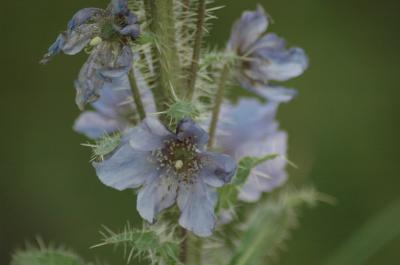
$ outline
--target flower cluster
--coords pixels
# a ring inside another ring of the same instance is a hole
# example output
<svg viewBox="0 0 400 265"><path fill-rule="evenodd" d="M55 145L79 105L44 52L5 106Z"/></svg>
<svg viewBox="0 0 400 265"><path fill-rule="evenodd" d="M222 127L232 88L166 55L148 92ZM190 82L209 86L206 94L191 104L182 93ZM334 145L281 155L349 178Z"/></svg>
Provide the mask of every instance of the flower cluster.
<svg viewBox="0 0 400 265"><path fill-rule="evenodd" d="M204 8L198 8L199 19L194 38L190 33L192 28L180 25L175 28L169 16L160 16L165 20L157 21L160 12L179 12L179 7L155 11L140 5L146 12L146 23L141 23L136 15L130 9L126 0L112 0L106 9L86 8L77 12L68 24L67 30L61 33L42 60L44 64L60 52L72 55L84 50L90 54L80 72L75 87L77 91L76 102L81 110L90 102L92 109L82 112L75 122L74 129L96 142L107 141L109 134L119 133L121 139L108 144L105 152L96 157L93 166L102 184L118 190L137 189L137 209L141 217L149 223L155 223L160 213L176 204L180 212L179 225L201 237L212 236L217 222L216 207L222 186L229 185L239 190L238 199L247 202L257 202L265 192L270 192L286 182L287 133L280 129L276 117L280 103L291 101L298 92L270 83L284 81L301 75L308 66L308 58L301 48L286 48L285 40L272 33L264 34L269 24L269 17L260 5L256 11L246 11L234 25L223 58L228 58L233 53L236 60L232 67L198 67L204 58L200 57L204 21L208 21ZM277 155L274 160L265 160L248 169L243 185L235 184L235 174L242 159L263 157L269 154ZM247 91L248 97L232 100L224 91L234 81ZM141 31L155 39L143 49L132 49L137 45L145 45L135 41L140 37ZM143 59L145 65L157 78L149 80L133 62ZM174 82L176 73L188 73L194 80ZM193 59L190 69L174 69L183 61L187 62ZM178 35L194 40L176 44L170 40L179 42ZM214 88L213 84L219 84L216 92L204 86L208 84ZM194 52L190 58L181 58L189 51ZM197 93L188 92L188 82ZM183 9L182 17L192 15ZM171 28L178 31L175 36L171 36ZM168 3L155 1L163 7ZM166 50L163 45L175 46ZM214 70L222 73L215 75ZM194 43L194 47L185 47Z"/></svg>
<svg viewBox="0 0 400 265"><path fill-rule="evenodd" d="M137 17L128 8L127 1L121 0L112 0L110 4L105 10L97 8L85 8L77 12L68 23L67 30L61 33L50 47L41 62L46 63L54 56L61 52L70 55L75 55L89 45L93 48L89 57L80 72L75 85L77 91L76 102L79 108L83 109L86 104L97 100L100 96L101 89L105 83L111 83L116 79L123 78L132 67L133 56L130 42L139 37L140 31Z"/></svg>

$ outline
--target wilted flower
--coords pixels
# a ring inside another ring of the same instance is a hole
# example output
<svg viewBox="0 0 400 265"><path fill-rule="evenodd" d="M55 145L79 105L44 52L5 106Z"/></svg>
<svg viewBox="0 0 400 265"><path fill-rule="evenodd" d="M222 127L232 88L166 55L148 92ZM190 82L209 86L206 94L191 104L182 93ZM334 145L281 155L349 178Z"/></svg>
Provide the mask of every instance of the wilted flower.
<svg viewBox="0 0 400 265"><path fill-rule="evenodd" d="M61 33L42 60L42 63L47 63L52 57L61 52L71 55L77 54L82 50L89 45L93 48L88 59L81 69L78 79L75 83L77 92L76 103L82 110L87 103L97 100L100 94L100 90L106 82L112 82L113 79L126 75L131 68L133 57L132 51L129 43L138 37L140 33L137 17L128 9L127 0L112 0L107 9L87 8L78 11L69 22L67 30Z"/></svg>
<svg viewBox="0 0 400 265"><path fill-rule="evenodd" d="M258 200L263 192L269 192L281 185L287 180L287 174L285 170L286 162L285 158L287 149L287 134L279 129L279 125L275 119L276 112L279 104L274 101L264 105L255 99L242 99L237 105L223 104L221 116L226 118L220 122L217 133L217 145L226 153L232 156L238 161L242 158L247 156L260 157L270 154L275 154L279 155L277 158L264 162L253 169L238 197L244 201L253 202Z"/></svg>
<svg viewBox="0 0 400 265"><path fill-rule="evenodd" d="M75 122L74 126L74 130L85 135L89 138L94 139L98 139L106 135L112 134L116 132L123 131L130 126L138 122L139 118L137 113L136 106L133 102L133 98L128 78L125 76L124 78L112 80L113 82L104 86L100 93L100 99L92 103L93 110L82 112ZM150 113L155 112L155 108L151 92L142 80L136 80L142 89L140 90L142 100L145 105L146 112Z"/></svg>
<svg viewBox="0 0 400 265"><path fill-rule="evenodd" d="M239 20L234 24L228 45L228 49L238 55L241 59L241 63L238 70L237 77L242 86L252 91L257 93L263 90L268 91L262 94L271 100L280 102L289 100L296 94L295 90L272 86L267 82L272 81L284 81L301 75L308 66L308 59L303 49L295 47L287 50L285 40L272 33L264 34L269 24L269 18L262 7L259 5L256 11L248 11L244 12Z"/></svg>
<svg viewBox="0 0 400 265"><path fill-rule="evenodd" d="M233 158L226 155L209 152L205 150L205 146L208 141L208 136L206 132L191 120L187 119L182 120L178 125L175 134L170 131L155 118L146 118L139 126L128 131L122 145L107 159L101 162L95 162L94 166L100 179L106 185L121 190L140 187L137 200L137 208L140 215L146 220L153 224L158 213L171 206L176 202L181 212L179 220L180 225L200 236L207 236L211 235L215 225L215 219L214 210L217 199L216 188L220 187L229 182L236 171L236 164Z"/></svg>

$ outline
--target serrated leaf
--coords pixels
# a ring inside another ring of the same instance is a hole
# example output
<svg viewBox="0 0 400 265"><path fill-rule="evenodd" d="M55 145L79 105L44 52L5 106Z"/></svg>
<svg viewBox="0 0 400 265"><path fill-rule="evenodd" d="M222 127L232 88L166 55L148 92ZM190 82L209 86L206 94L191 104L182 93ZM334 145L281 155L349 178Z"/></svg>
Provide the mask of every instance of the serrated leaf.
<svg viewBox="0 0 400 265"><path fill-rule="evenodd" d="M256 208L250 216L245 230L241 238L240 243L236 249L233 257L228 265L256 265L261 264L265 256L271 255L284 240L288 238L290 231L297 225L297 216L296 211L298 207L304 204L313 205L317 199L317 193L313 190L304 190L286 193L276 200L270 200Z"/></svg>
<svg viewBox="0 0 400 265"><path fill-rule="evenodd" d="M253 168L269 160L275 159L279 155L275 154L269 154L262 157L245 157L240 160L238 164L238 169L236 174L231 183L223 187L219 191L220 196L219 199L218 210L225 209L229 208L236 203L238 195L242 186L243 186L251 172Z"/></svg>

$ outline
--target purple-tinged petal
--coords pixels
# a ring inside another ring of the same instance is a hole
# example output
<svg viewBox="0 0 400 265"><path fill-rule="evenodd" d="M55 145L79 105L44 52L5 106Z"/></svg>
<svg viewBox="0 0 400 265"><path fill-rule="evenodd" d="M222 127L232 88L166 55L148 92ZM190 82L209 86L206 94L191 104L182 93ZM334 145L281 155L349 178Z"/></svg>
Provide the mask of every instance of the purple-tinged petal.
<svg viewBox="0 0 400 265"><path fill-rule="evenodd" d="M59 34L55 42L49 47L48 52L43 57L43 58L40 63L45 64L49 62L53 56L54 56L61 52L65 43L65 33L60 33L62 34Z"/></svg>
<svg viewBox="0 0 400 265"><path fill-rule="evenodd" d="M85 111L79 116L75 122L73 127L76 132L81 133L85 135L91 139L98 139L102 137L107 134L115 132L119 130L122 130L128 125L121 120L113 119L96 112L92 111Z"/></svg>
<svg viewBox="0 0 400 265"><path fill-rule="evenodd" d="M228 44L228 48L237 52L240 54L244 54L255 41L260 37L263 32L265 32L268 26L268 18L264 10L261 6L258 6L256 11L245 11L242 15L240 19L235 23L232 30L231 37Z"/></svg>
<svg viewBox="0 0 400 265"><path fill-rule="evenodd" d="M94 49L89 57L83 66L79 74L78 78L75 82L75 87L77 92L76 97L76 103L81 110L83 110L86 104L96 101L100 95L100 91L103 86L105 82L103 78L102 79L98 73L98 70L101 66L101 61L99 61L99 57L102 52L106 52L102 48L101 44Z"/></svg>
<svg viewBox="0 0 400 265"><path fill-rule="evenodd" d="M155 172L155 173L147 177L146 182L143 187L139 190L137 198L137 209L142 218L146 220L151 223L154 223L157 215L159 213L163 210L172 206L175 202L177 195L177 189L178 185L176 180L170 177L164 175L160 175L159 176L160 172Z"/></svg>
<svg viewBox="0 0 400 265"><path fill-rule="evenodd" d="M217 194L215 188L208 186L200 179L191 184L180 183L177 201L178 206L181 211L181 215L179 219L179 224L186 229L191 231L198 236L205 237L210 236L215 228L216 218L214 214L214 210L217 200Z"/></svg>
<svg viewBox="0 0 400 265"><path fill-rule="evenodd" d="M177 137L178 140L183 141L187 139L191 140L196 144L199 149L203 149L203 148L207 143L209 138L207 132L203 129L191 119L185 119L181 120L177 127L176 133Z"/></svg>
<svg viewBox="0 0 400 265"><path fill-rule="evenodd" d="M102 183L110 187L120 190L131 188L136 188L144 184L149 176L153 175L155 170L153 164L148 159L150 154L147 152L141 152L133 150L129 144L123 144L111 157L101 162L93 162L93 165L99 178Z"/></svg>
<svg viewBox="0 0 400 265"><path fill-rule="evenodd" d="M95 17L104 13L104 10L97 8L84 8L75 13L75 14L72 18L68 23L68 28L69 30L73 30L77 27L87 22L92 19L93 19L97 18Z"/></svg>
<svg viewBox="0 0 400 265"><path fill-rule="evenodd" d="M130 135L130 144L135 150L150 151L156 150L162 148L164 144L164 141L170 139L173 135L158 119L151 117L146 117L139 126L131 129L129 133Z"/></svg>
<svg viewBox="0 0 400 265"><path fill-rule="evenodd" d="M64 53L70 55L74 55L78 53L84 49L89 43L90 41L94 36L96 32L95 30L96 30L97 25L91 24L87 25L85 24L78 27L74 30L67 33L65 38L65 42L62 49Z"/></svg>
<svg viewBox="0 0 400 265"><path fill-rule="evenodd" d="M199 173L200 178L207 184L213 187L220 187L230 182L236 170L236 162L234 159L227 155L209 152L203 152L200 157L202 167Z"/></svg>
<svg viewBox="0 0 400 265"><path fill-rule="evenodd" d="M111 9L113 14L125 13L129 11L128 6L127 0L112 0L111 3Z"/></svg>
<svg viewBox="0 0 400 265"><path fill-rule="evenodd" d="M131 68L132 67L133 55L132 51L129 45L124 45L119 52L119 53L116 58L111 58L104 67L100 69L100 73L102 77L109 78L115 78L120 77L128 73L128 72Z"/></svg>

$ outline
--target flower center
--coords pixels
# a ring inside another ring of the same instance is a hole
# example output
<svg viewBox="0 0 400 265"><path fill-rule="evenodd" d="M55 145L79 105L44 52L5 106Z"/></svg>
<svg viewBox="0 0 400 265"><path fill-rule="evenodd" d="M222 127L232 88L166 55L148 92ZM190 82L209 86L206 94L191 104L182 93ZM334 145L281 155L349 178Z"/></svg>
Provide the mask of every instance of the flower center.
<svg viewBox="0 0 400 265"><path fill-rule="evenodd" d="M105 40L112 40L119 36L117 34L117 33L114 28L113 24L111 21L107 21L102 25L101 30L100 37Z"/></svg>
<svg viewBox="0 0 400 265"><path fill-rule="evenodd" d="M180 181L190 181L195 173L200 169L201 165L198 156L197 146L191 140L187 139L183 141L174 139L166 141L163 149L159 150L155 153L156 159L160 167L160 168L164 168L169 172L174 172Z"/></svg>

